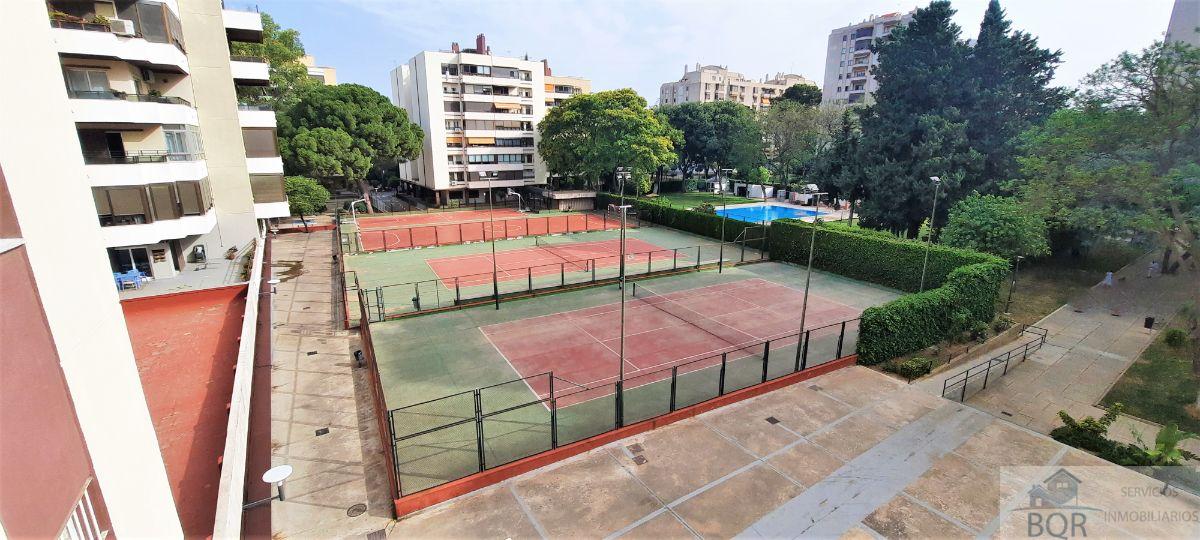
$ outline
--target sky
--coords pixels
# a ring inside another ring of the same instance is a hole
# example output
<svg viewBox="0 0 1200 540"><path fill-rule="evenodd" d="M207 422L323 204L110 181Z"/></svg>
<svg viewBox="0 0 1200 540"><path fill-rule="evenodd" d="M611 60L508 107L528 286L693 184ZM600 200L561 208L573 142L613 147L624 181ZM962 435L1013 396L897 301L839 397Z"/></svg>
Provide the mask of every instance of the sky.
<svg viewBox="0 0 1200 540"><path fill-rule="evenodd" d="M363 84L391 97L389 71L423 50L449 49L452 41L471 48L478 33L485 33L493 54L547 58L555 75L575 75L593 80L593 91L631 87L654 105L661 83L680 79L685 65L720 64L754 79L780 72L797 73L822 84L828 35L832 29L862 21L870 15L909 10L928 4L893 0L415 0L225 0L229 9L257 8L272 15L281 25L299 30L307 52L315 56L319 65L336 67L339 81ZM1061 49L1063 61L1055 77L1058 85L1075 87L1081 78L1121 52L1139 50L1164 36L1173 0L1001 0L1015 29L1034 34L1043 48ZM988 0L952 0L964 38L974 38Z"/></svg>

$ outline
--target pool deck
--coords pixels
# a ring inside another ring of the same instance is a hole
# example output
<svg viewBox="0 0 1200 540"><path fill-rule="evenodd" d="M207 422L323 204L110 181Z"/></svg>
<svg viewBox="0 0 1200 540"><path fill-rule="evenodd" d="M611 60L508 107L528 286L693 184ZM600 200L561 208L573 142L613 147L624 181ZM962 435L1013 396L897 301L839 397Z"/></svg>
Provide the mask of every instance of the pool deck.
<svg viewBox="0 0 1200 540"><path fill-rule="evenodd" d="M763 202L732 204L723 207L729 209L734 209L752 207L765 205L789 208L804 211L812 211L812 207L799 205L773 199L769 199ZM820 217L825 221L838 221L847 219L849 214L849 210L835 210L827 206L822 206L817 209L821 213ZM800 218L803 221L810 222L814 221L815 216L804 216Z"/></svg>

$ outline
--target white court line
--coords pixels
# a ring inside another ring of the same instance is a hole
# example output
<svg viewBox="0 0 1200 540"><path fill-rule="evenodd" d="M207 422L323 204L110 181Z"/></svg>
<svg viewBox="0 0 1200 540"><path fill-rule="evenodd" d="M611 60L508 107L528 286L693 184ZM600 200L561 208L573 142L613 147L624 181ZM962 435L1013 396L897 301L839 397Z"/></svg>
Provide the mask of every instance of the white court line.
<svg viewBox="0 0 1200 540"><path fill-rule="evenodd" d="M481 326L480 329L481 333L488 342L505 361L513 371L525 384L532 395L534 395L536 400L545 400L542 396L532 389L532 388L528 381L528 376L522 376L520 371L516 369L510 360L500 350L489 337L485 331L484 333ZM541 404L549 411L550 409L549 404L545 401L541 401Z"/></svg>

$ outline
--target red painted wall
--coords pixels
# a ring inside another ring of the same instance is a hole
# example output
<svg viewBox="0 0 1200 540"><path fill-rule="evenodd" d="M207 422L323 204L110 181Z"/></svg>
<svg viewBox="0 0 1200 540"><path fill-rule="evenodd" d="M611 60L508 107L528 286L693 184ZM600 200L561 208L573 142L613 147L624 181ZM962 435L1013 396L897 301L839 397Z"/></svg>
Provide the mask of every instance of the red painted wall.
<svg viewBox="0 0 1200 540"><path fill-rule="evenodd" d="M0 310L0 519L9 538L56 537L93 474L89 457L40 301L24 246L0 254L0 281L3 285L3 306ZM97 488L93 485L92 496L104 528L109 528Z"/></svg>

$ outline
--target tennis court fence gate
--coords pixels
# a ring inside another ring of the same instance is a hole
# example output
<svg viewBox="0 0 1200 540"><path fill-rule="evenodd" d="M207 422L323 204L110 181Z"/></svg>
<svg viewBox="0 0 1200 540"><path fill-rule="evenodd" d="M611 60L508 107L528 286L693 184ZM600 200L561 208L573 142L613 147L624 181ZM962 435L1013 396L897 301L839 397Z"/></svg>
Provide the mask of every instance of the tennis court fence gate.
<svg viewBox="0 0 1200 540"><path fill-rule="evenodd" d="M750 343L735 345L722 351L616 381L581 385L547 372L388 410L386 421L391 438L393 471L397 490L403 497L549 450L723 396L734 391L763 384L789 374L809 370L854 353L860 320L856 318Z"/></svg>

